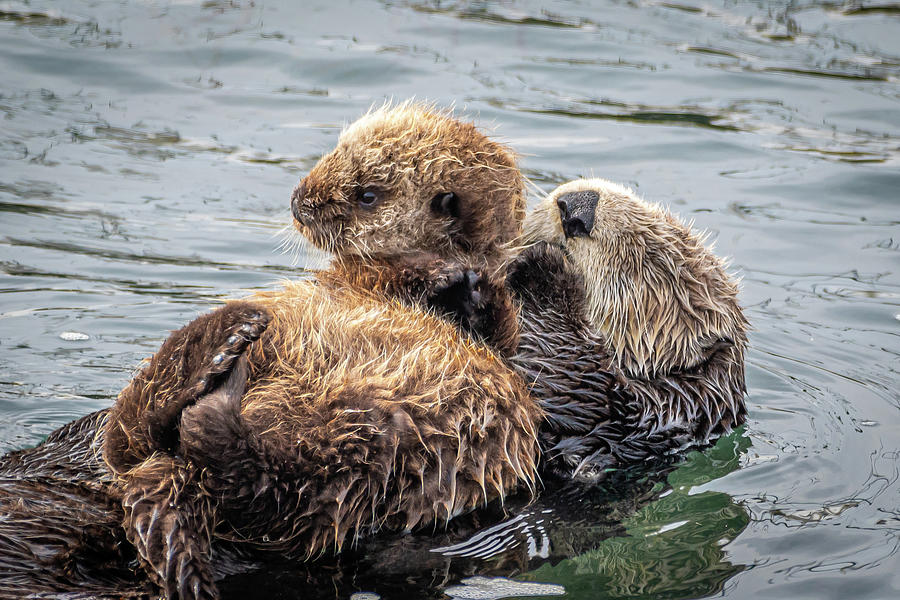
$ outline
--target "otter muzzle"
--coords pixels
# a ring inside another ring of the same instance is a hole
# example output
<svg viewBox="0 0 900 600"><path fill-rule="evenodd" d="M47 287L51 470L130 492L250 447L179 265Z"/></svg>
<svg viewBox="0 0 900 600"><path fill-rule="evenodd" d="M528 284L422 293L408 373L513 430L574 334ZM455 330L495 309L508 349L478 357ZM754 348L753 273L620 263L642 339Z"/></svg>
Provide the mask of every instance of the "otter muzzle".
<svg viewBox="0 0 900 600"><path fill-rule="evenodd" d="M305 180L301 180L293 190L291 196L291 210L293 218L299 223L303 224L301 205L306 192Z"/></svg>
<svg viewBox="0 0 900 600"><path fill-rule="evenodd" d="M563 194L557 198L556 202L559 209L564 233L567 238L578 237L589 237L593 228L596 208L599 201L599 196L597 192L588 190Z"/></svg>

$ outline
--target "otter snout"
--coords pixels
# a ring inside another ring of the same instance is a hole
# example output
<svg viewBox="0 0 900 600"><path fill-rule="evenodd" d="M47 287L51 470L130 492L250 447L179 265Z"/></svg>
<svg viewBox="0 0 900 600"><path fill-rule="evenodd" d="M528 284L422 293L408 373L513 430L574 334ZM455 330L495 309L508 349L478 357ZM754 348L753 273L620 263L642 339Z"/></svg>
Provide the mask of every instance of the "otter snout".
<svg viewBox="0 0 900 600"><path fill-rule="evenodd" d="M559 196L556 201L559 210L564 233L567 238L578 237L588 237L593 229L596 209L599 199L599 193L590 190L566 193Z"/></svg>
<svg viewBox="0 0 900 600"><path fill-rule="evenodd" d="M299 223L303 224L301 205L306 193L305 179L299 182L292 192L291 197L291 211L294 219Z"/></svg>

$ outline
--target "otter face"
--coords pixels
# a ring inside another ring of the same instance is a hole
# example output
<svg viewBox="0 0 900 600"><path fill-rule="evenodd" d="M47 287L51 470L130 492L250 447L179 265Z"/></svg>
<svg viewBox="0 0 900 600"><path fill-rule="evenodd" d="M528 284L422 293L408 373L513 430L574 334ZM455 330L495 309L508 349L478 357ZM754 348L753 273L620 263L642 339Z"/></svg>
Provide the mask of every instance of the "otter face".
<svg viewBox="0 0 900 600"><path fill-rule="evenodd" d="M323 157L293 191L291 202L295 225L315 246L338 255L387 256L429 251L443 256L492 254L518 237L524 215L524 185L510 150L488 139L471 124L461 122L428 106L407 102L394 107L383 107L362 117L342 132L336 149Z"/></svg>
<svg viewBox="0 0 900 600"><path fill-rule="evenodd" d="M526 217L524 238L526 242L545 241L564 248L570 267L584 278L586 289L585 315L596 330L604 336L619 365L634 376L649 376L690 368L702 362L724 345L734 346L736 352L744 352L747 324L737 300L738 285L726 271L726 264L703 245L707 236L697 234L664 208L641 200L629 189L601 179L571 181L557 188Z"/></svg>

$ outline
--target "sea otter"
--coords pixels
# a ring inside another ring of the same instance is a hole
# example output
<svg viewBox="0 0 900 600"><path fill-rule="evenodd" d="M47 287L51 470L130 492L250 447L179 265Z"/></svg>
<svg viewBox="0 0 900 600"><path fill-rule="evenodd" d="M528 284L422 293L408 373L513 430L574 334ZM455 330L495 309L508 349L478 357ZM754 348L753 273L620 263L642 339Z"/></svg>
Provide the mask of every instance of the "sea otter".
<svg viewBox="0 0 900 600"><path fill-rule="evenodd" d="M744 364L748 325L737 299L738 287L723 261L704 245L705 238L662 207L641 200L629 189L598 178L572 181L555 189L526 217L524 238L531 246L510 266L508 285L521 304L521 335L518 353L508 360L526 380L546 415L540 430L544 472L587 478L601 476L605 469L641 461L692 445L703 444L746 420Z"/></svg>
<svg viewBox="0 0 900 600"><path fill-rule="evenodd" d="M292 192L291 205L295 226L313 245L334 255L333 264L321 281L331 285L351 285L419 306L427 306L452 317L468 331L502 353L514 352L517 341L517 314L503 283L506 265L513 256L525 213L524 181L511 149L481 133L473 124L455 119L448 111L409 101L393 106L386 106L369 112L342 132L336 148L322 158Z"/></svg>
<svg viewBox="0 0 900 600"><path fill-rule="evenodd" d="M265 294L200 319L172 337L120 395L107 425L104 456L122 482L127 531L143 556L163 560L152 536L142 529L144 517L159 512L158 501L189 483L175 482L176 490L159 490L159 478L182 477L193 469L181 459L192 457L178 437L194 423L181 412L223 380L245 347L253 342L274 318L259 347L272 351L250 354L250 383L240 411L241 426L228 423L235 438L271 445L275 456L291 446L283 436L290 436L308 455L288 462L293 486L315 478L302 464L318 465L331 453L342 461L351 459L331 446L347 441L330 437L342 428L367 430L351 439L372 439L373 453L393 494L403 494L412 473L392 467L395 456L416 438L432 458L418 465L420 485L435 475L439 481L417 507L409 493L381 517L373 504L370 529L402 512L406 527L452 515L489 500L522 481L533 481L536 407L519 399L525 395L523 384L487 351L484 358L466 349L467 363L453 363L454 344L474 344L461 339L444 345L438 361L422 362L432 355L424 351L401 360L427 376L410 387L387 386L390 380L344 374L348 367L381 361L388 341L407 354L416 340L397 327L377 331L375 312L379 302L396 322L416 324L418 334L456 338L452 331L435 327L435 314L449 316L465 330L502 352L512 352L517 338L516 310L502 280L511 245L520 234L524 205L523 182L511 151L464 123L422 105L405 103L372 111L343 132L336 149L324 157L291 195L296 226L319 246L335 254L335 263L312 282L289 286L269 300ZM314 554L331 542L338 548L349 530L358 535L367 512L355 506L350 517L334 517L334 531L306 523L309 534L293 536L287 547ZM444 483L442 452L454 448L457 456L483 454L479 471L461 475L458 499L456 475ZM356 322L342 323L326 313L348 315L364 304L367 331L379 333L378 343L354 347L346 332L354 331ZM167 530L168 556L207 552L209 535L179 537L176 528ZM379 489L364 481L380 468L371 465L365 478L354 468L334 485L363 486L361 501L370 501ZM200 505L196 515L183 516L188 531L210 526ZM208 575L176 575L182 585L208 586ZM372 411L378 397L395 405L425 403L407 411L396 408ZM222 396L239 403L247 381L238 381ZM226 335L205 369L206 350L221 331ZM218 461L198 447L192 460L213 471L207 461ZM438 374L457 366L461 387ZM220 449L225 456L246 455L247 447L235 447ZM419 310L404 311L395 302L436 311L426 316ZM191 434L207 441L206 433L195 428ZM312 302L325 312L301 307ZM324 512L314 497L312 511ZM479 450L484 434L492 442ZM262 432L275 439L258 442ZM333 422L320 420L331 410ZM440 436L456 438L450 445ZM399 367L388 361L388 372ZM414 457L401 455L404 464Z"/></svg>
<svg viewBox="0 0 900 600"><path fill-rule="evenodd" d="M525 203L524 183L511 150L481 133L475 126L429 105L407 101L395 106L386 105L363 116L343 131L334 150L322 157L290 195L294 225L310 242L334 256L330 268L316 274L319 285L335 288L352 287L412 306L426 307L447 318L503 355L514 352L519 331L516 308L504 284L505 270L521 232ZM118 471L128 470L158 450L172 451L177 447L178 421L182 410L223 380L237 357L265 329L266 314L248 306L246 312L229 321L191 329L191 337L172 335L159 355L171 357L148 366L120 395L112 414L104 452L106 460ZM188 346L205 348L223 332L227 332L215 354L215 363L205 370L206 352L185 351Z"/></svg>
<svg viewBox="0 0 900 600"><path fill-rule="evenodd" d="M126 530L168 595L214 595L204 559L215 536L304 557L341 546L343 540L387 527L400 529L453 516L532 480L536 454L529 458L538 406L493 353L467 340L434 316L389 303L378 293L303 282L218 310L258 323L262 314L273 315L265 332L221 388L184 412L177 455L157 454L125 474ZM622 188L599 179L571 183L555 191L528 219L525 236L534 244L511 267L508 284L521 303L524 327L519 352L509 360L528 381L546 414L540 438L552 472L592 476L610 467L707 440L743 421L743 358L746 324L736 300L737 289L722 265L680 221ZM488 474L490 456L499 457L498 471ZM171 362L163 351L153 359L161 366ZM433 334L427 342L418 337L426 330ZM198 325L204 336L216 328ZM204 345L186 344L192 353Z"/></svg>

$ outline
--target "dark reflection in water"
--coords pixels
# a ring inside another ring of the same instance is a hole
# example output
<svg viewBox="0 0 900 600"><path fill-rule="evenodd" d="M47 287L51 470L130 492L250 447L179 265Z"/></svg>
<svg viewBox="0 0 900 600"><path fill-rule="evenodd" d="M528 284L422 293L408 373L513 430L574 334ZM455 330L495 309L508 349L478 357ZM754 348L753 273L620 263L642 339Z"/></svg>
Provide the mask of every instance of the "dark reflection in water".
<svg viewBox="0 0 900 600"><path fill-rule="evenodd" d="M382 540L330 565L275 567L226 581L232 596L345 598L363 590L394 598L515 589L469 576L494 576L565 586L567 597L892 598L900 595L896 565L900 540L900 395L897 391L900 351L900 216L900 16L895 2L797 0L471 1L167 1L3 0L0 8L0 451L35 445L55 427L110 404L136 365L158 347L166 333L227 298L322 265L320 256L278 252L291 187L334 142L342 125L386 98L424 97L458 109L522 153L522 167L536 187L530 201L562 181L591 174L628 184L711 231L720 254L733 257L754 330L748 368L750 419L747 429L667 473L667 482L597 493L588 504L549 492L530 507L511 505L504 533L519 544L496 556L468 558L430 553L434 547L459 545L490 554L476 537L505 518L491 512L438 535ZM552 541L545 559L537 536L538 524Z"/></svg>
<svg viewBox="0 0 900 600"><path fill-rule="evenodd" d="M572 484L562 486L549 482L538 498L514 497L502 508L498 506L456 519L444 530L401 536L384 536L364 542L338 559L304 566L290 565L227 578L222 585L226 598L242 598L252 594L285 598L347 598L360 591L378 594L383 598L489 598L554 596L564 590L567 598L650 597L691 598L720 592L726 581L746 567L730 562L723 547L741 533L750 521L748 513L728 495L714 491L690 495L692 487L736 470L750 440L736 432L705 452L693 452L685 462L611 474L608 480L592 489ZM516 588L517 583L541 583L545 586Z"/></svg>

